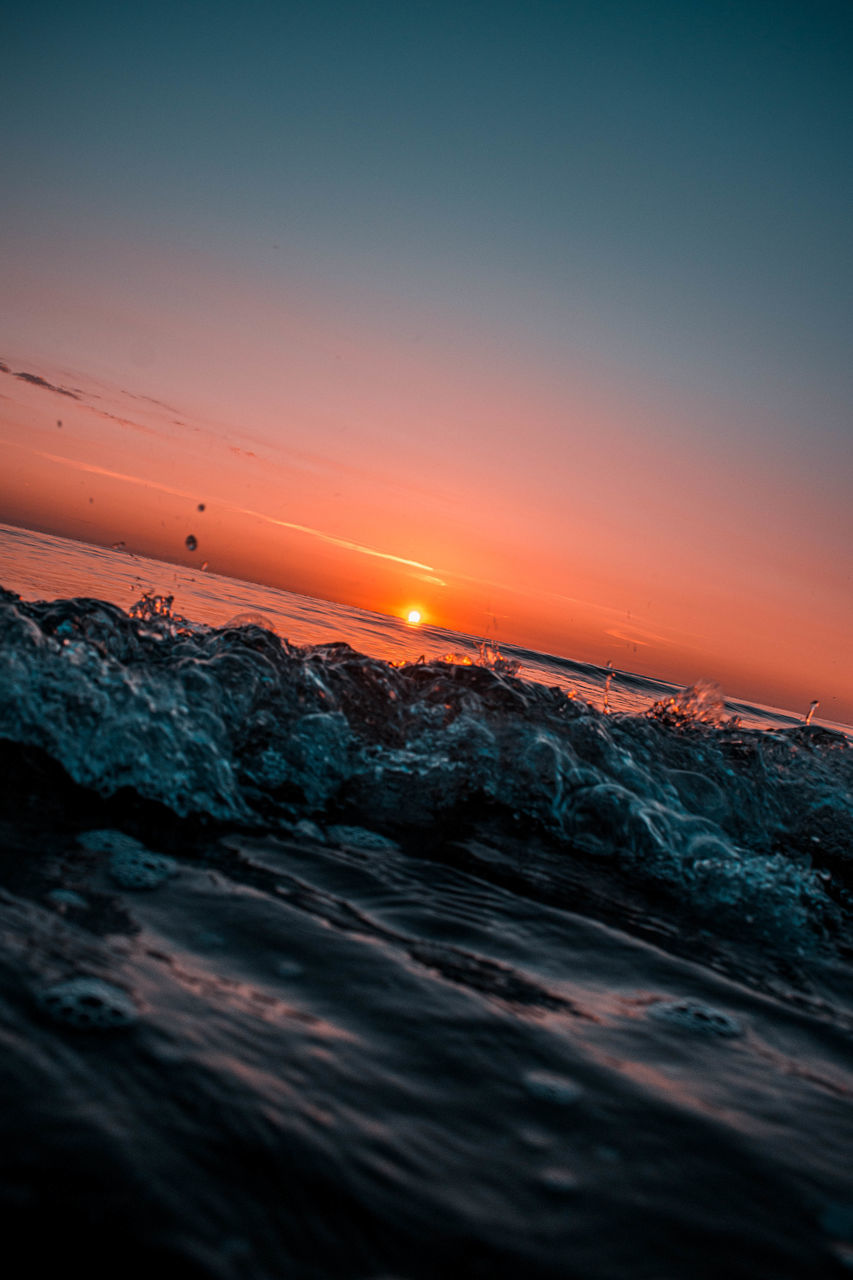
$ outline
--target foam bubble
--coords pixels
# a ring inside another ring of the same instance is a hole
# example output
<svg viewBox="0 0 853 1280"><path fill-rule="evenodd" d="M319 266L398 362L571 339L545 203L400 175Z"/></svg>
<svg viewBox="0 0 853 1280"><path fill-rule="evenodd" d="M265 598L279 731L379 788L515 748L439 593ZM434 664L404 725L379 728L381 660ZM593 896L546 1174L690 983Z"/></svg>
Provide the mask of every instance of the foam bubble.
<svg viewBox="0 0 853 1280"><path fill-rule="evenodd" d="M177 871L177 864L172 858L152 852L143 847L122 849L115 851L110 858L109 871L112 878L123 888L130 890L147 890L156 888Z"/></svg>
<svg viewBox="0 0 853 1280"><path fill-rule="evenodd" d="M170 857L153 852L136 839L118 830L99 829L81 833L78 837L78 843L92 852L105 852L111 854L108 866L110 876L123 888L131 890L155 889L168 878L177 873L177 863Z"/></svg>
<svg viewBox="0 0 853 1280"><path fill-rule="evenodd" d="M277 635L277 628L275 623L268 615L259 611L250 610L238 613L232 617L224 624L226 628L232 628L236 629L253 626L258 627Z"/></svg>
<svg viewBox="0 0 853 1280"><path fill-rule="evenodd" d="M664 1022L689 1032L726 1037L735 1037L743 1034L743 1029L738 1020L728 1014L697 1001L687 1000L659 1001L649 1007L648 1014L653 1019Z"/></svg>
<svg viewBox="0 0 853 1280"><path fill-rule="evenodd" d="M94 829L80 833L77 837L77 842L84 848L93 852L116 852L134 849L139 850L144 849L143 845L132 837L116 829Z"/></svg>
<svg viewBox="0 0 853 1280"><path fill-rule="evenodd" d="M328 838L338 844L355 848L381 850L398 850L399 846L396 842L380 834L361 827L353 826L334 825L329 827L327 831Z"/></svg>
<svg viewBox="0 0 853 1280"><path fill-rule="evenodd" d="M57 1022L81 1030L106 1030L131 1026L137 1019L137 1010L129 995L122 989L100 979L82 976L47 987L37 994L37 1002L40 1008Z"/></svg>

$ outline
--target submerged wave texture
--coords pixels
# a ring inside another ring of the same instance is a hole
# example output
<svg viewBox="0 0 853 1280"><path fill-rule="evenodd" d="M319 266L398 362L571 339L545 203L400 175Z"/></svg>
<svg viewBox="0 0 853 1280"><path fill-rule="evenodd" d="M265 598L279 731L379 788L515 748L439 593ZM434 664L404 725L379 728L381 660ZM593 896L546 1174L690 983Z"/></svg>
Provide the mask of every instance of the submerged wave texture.
<svg viewBox="0 0 853 1280"><path fill-rule="evenodd" d="M46 751L80 785L110 797L125 787L176 812L268 831L308 819L317 824L357 824L399 839L420 839L489 813L519 833L546 839L561 857L610 862L677 894L707 918L746 920L760 935L794 935L800 945L835 929L846 910L853 844L853 749L847 737L811 726L761 731L740 728L708 687L687 690L639 715L609 714L564 691L526 681L505 666L437 662L396 665L361 655L342 642L298 649L256 624L211 629L175 616L167 599L147 596L127 614L111 604L85 599L29 604L4 591L0 597L0 737Z"/></svg>

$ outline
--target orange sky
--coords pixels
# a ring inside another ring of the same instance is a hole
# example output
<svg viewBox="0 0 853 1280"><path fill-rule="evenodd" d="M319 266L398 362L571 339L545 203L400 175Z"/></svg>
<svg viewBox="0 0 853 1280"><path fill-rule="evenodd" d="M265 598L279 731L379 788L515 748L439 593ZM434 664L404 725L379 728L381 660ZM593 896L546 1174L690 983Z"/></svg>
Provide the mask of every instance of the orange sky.
<svg viewBox="0 0 853 1280"><path fill-rule="evenodd" d="M248 17L240 6L136 5L49 4L38 22L24 5L4 13L4 215L0 254L0 504L0 519L103 541L393 613L418 604L438 624L680 681L717 679L728 693L804 711L815 697L828 720L853 719L851 547L853 474L850 245L853 9L852 5L683 4L275 4L261 0ZM15 377L24 371L74 396Z"/></svg>
<svg viewBox="0 0 853 1280"><path fill-rule="evenodd" d="M321 367L298 389L279 381L246 403L245 369L215 406L204 386L191 402L167 404L143 373L126 389L77 370L4 357L8 371L0 374L0 520L100 543L124 542L129 550L393 614L417 606L435 624L682 682L713 677L732 695L803 710L814 696L829 719L851 719L853 682L843 656L853 620L844 562L828 558L820 543L845 536L828 513L788 533L790 504L806 501L789 471L772 460L749 477L714 456L714 437L685 450L677 398L647 388L629 403L618 387L602 393L577 374L571 395L542 378L528 394L521 372L504 366L487 385L475 360L441 378L435 352L399 360L368 334L347 359L367 378L361 401L344 407L340 387L328 390L327 422L311 422ZM372 394L380 365L396 369L392 385ZM43 377L50 388L16 378L17 371ZM190 532L199 542L193 554L184 545ZM525 414L536 430L519 426ZM644 416L655 423L644 436Z"/></svg>

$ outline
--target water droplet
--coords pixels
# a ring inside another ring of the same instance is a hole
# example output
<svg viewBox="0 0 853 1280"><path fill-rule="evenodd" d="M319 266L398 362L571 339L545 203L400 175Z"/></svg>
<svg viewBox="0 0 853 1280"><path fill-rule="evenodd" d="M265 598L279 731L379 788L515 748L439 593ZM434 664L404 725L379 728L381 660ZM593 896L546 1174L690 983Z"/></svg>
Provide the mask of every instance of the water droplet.
<svg viewBox="0 0 853 1280"><path fill-rule="evenodd" d="M577 1102L584 1092L580 1085L570 1078L544 1070L531 1070L525 1073L524 1082L528 1092L535 1097L564 1106L569 1106Z"/></svg>
<svg viewBox="0 0 853 1280"><path fill-rule="evenodd" d="M198 545L196 537L190 533L185 540L185 544L188 550L195 551Z"/></svg>
<svg viewBox="0 0 853 1280"><path fill-rule="evenodd" d="M565 1166L552 1166L541 1170L540 1179L547 1189L559 1193L573 1192L580 1186L578 1176Z"/></svg>
<svg viewBox="0 0 853 1280"><path fill-rule="evenodd" d="M237 628L249 626L256 626L277 634L275 623L266 615L258 611L245 611L233 616L224 625L228 628Z"/></svg>

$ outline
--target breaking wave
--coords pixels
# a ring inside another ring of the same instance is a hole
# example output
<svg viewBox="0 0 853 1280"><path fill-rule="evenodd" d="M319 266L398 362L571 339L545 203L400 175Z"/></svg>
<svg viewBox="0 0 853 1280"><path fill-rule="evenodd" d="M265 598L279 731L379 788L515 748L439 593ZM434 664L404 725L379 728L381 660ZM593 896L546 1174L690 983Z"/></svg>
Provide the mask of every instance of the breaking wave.
<svg viewBox="0 0 853 1280"><path fill-rule="evenodd" d="M672 894L719 930L746 926L760 936L802 947L835 933L849 904L853 850L853 748L846 736L810 725L766 730L746 729L727 714L714 688L703 685L657 703L645 714L607 714L561 689L530 682L496 654L482 654L480 663L424 662L397 665L357 653L343 642L297 648L251 619L216 629L176 616L167 597L146 597L128 612L89 598L30 604L5 591L0 598L0 738L47 753L78 784L108 798L125 789L186 816L270 832L309 822L316 828L357 828L426 847L437 832L489 822L514 837L541 841L541 854L513 860L513 875L528 888L555 893L572 864L596 865Z"/></svg>

